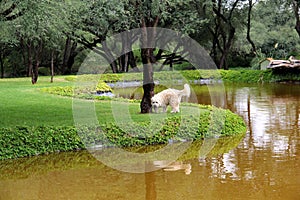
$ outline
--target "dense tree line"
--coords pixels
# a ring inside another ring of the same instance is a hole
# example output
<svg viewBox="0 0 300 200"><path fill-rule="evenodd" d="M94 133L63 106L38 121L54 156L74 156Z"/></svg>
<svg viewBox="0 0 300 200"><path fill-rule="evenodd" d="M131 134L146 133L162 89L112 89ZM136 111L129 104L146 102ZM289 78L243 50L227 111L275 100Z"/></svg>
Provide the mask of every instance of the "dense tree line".
<svg viewBox="0 0 300 200"><path fill-rule="evenodd" d="M219 68L227 69L236 66L250 66L250 61L259 54L268 57L285 58L291 54L298 55L298 42L300 30L299 1L291 0L196 0L192 1L174 0L165 1L155 0L109 0L91 1L69 0L54 1L44 0L40 1L18 0L16 1L1 1L0 18L1 29L0 34L0 53L1 77L31 76L34 84L37 79L38 73L43 74L53 73L60 74L66 74L75 73L82 60L89 49L97 48L100 54L110 59L113 52L102 43L111 35L135 28L150 27L163 27L182 32L190 36L206 48ZM140 55L131 51L125 53L118 59L111 61L111 72L126 72L132 69L138 71L138 61L154 63L158 60L164 60L166 64L182 61L181 57L165 52L152 49L143 49ZM134 35L128 35L127 40L135 40ZM124 49L131 49L131 46L124 46Z"/></svg>
<svg viewBox="0 0 300 200"><path fill-rule="evenodd" d="M185 58L191 54L192 49L187 48L183 41L178 41L170 52L152 47L153 38L160 38L158 27L170 29L191 37L204 47L213 59L218 68L225 69L232 67L257 67L260 62L267 57L280 58L286 58L291 55L299 56L300 16L300 0L100 0L96 1L64 0L53 1L49 0L7 0L0 2L0 72L1 78L26 76L30 77L34 85L37 81L39 75L49 75L53 78L54 74L69 74L76 73L81 63L90 50L98 53L110 63L110 71L114 73L121 73L131 71L143 71L144 85L144 94L141 106L141 113L150 112L151 106L150 99L154 93L153 71L163 69L165 65L173 66L185 62ZM122 35L120 52L116 53L106 41L115 34L136 28L141 28L141 35L139 39L143 47L138 51L132 47L132 43L137 40L137 36L129 31ZM154 69L154 64L161 63L159 69ZM194 66L187 65L188 69Z"/></svg>

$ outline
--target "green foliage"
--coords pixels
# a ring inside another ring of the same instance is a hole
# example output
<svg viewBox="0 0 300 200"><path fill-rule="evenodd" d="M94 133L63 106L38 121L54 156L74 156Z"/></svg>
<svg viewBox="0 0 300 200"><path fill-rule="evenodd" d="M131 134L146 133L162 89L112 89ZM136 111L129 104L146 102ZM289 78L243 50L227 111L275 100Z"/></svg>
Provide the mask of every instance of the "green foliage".
<svg viewBox="0 0 300 200"><path fill-rule="evenodd" d="M257 1L252 11L251 20L251 38L254 42L259 52L263 54L267 57L272 57L275 59L285 59L292 55L297 55L295 51L297 49L299 49L299 37L295 29L295 17L293 11L291 7L291 1L282 0L278 0L274 1L269 0L267 1ZM245 43L246 33L246 28L238 37L236 45L240 50L245 49L242 51L250 52L251 47L249 43ZM254 66L258 67L257 65Z"/></svg>
<svg viewBox="0 0 300 200"><path fill-rule="evenodd" d="M20 157L24 157L31 156L48 153L63 151L68 151L77 149L84 148L76 131L75 127L48 127L44 126L40 127L32 127L18 126L14 128L0 128L0 160Z"/></svg>
<svg viewBox="0 0 300 200"><path fill-rule="evenodd" d="M170 139L175 140L197 140L210 137L236 135L245 133L246 129L245 124L241 118L230 111L208 106L200 112L200 116L194 115L181 116L177 115L171 115L162 121L132 122L124 124L120 123L103 123L96 127L84 126L79 127L65 126L40 126L36 127L18 126L11 128L0 128L0 160L21 157L31 156L62 151L67 151L92 147L96 145L115 146L125 147L158 144L167 144Z"/></svg>
<svg viewBox="0 0 300 200"><path fill-rule="evenodd" d="M132 122L120 122L116 123L111 110L111 101L100 101L95 103L96 111L100 126L95 127L83 126L75 128L73 123L72 110L72 98L60 98L56 96L43 93L38 91L39 89L68 96L73 94L73 82L67 82L62 78L57 77L57 81L53 83L49 83L48 77L41 77L39 84L33 88L27 78L17 79L4 79L0 80L1 86L0 94L2 106L0 116L1 123L0 134L0 160L4 159L22 157L61 151L67 151L91 147L98 144L109 144L115 146L132 146L154 144L165 144L172 140L197 140L207 137L213 137L217 135L232 135L244 133L246 128L242 119L229 111L220 109L214 107L191 104L183 104L182 109L190 109L189 114L172 114L168 113L167 116L159 114L142 115L137 112L139 105L136 101L132 101L127 99L119 99L115 106L120 106L127 105L131 116ZM195 108L200 110L199 115L195 115L194 110ZM19 98L14 98L17 93ZM54 88L49 86L54 84Z"/></svg>
<svg viewBox="0 0 300 200"><path fill-rule="evenodd" d="M188 82L192 82L196 80L204 79L221 80L224 82L249 83L265 83L287 81L299 81L299 71L295 70L283 70L279 71L265 70L237 69L239 70L194 70L172 71L163 71L154 73L154 80L160 82L160 84L176 82L181 81ZM105 74L101 75L101 80L99 83L102 81L111 83L119 81L129 82L132 81L138 81L142 82L142 73L129 73L127 74ZM84 80L89 80L95 75L83 75L81 79ZM68 76L64 79L69 80L76 80L76 76ZM51 88L47 89L42 89L49 92L54 93ZM255 62L255 66L259 63ZM58 87L57 90L61 90ZM63 92L60 95L64 95ZM65 95L66 96L70 95Z"/></svg>
<svg viewBox="0 0 300 200"><path fill-rule="evenodd" d="M68 96L71 97L75 95L73 95L74 93L74 88L71 86L67 86L61 87L63 86L59 86L55 87L50 87L42 88L41 90L42 92L46 92L52 94L64 96Z"/></svg>
<svg viewBox="0 0 300 200"><path fill-rule="evenodd" d="M167 82L177 80L175 81L182 80L189 80L210 79L217 79L221 78L220 72L217 70L183 70L181 71L165 71L155 72L154 75L154 80L156 81L160 81ZM78 80L77 76L67 76L66 75L65 80L70 81L81 81L98 80L98 79L107 83L114 83L119 81L123 82L138 81L143 81L143 78L142 73L126 73L124 74L101 74L100 76L92 75L80 75L80 80Z"/></svg>
<svg viewBox="0 0 300 200"><path fill-rule="evenodd" d="M258 50L257 51L255 57L252 59L250 65L252 69L256 70L260 70L261 64L262 62L266 60L266 58L265 54L261 52L261 49L260 49Z"/></svg>
<svg viewBox="0 0 300 200"><path fill-rule="evenodd" d="M300 80L299 71L295 70L285 70L275 71L268 69L270 70L227 70L225 71L221 70L220 72L222 76L222 82L241 83L268 83L277 82L294 81L298 81Z"/></svg>
<svg viewBox="0 0 300 200"><path fill-rule="evenodd" d="M104 82L103 81L99 81L96 87L96 91L108 92L112 92L112 88Z"/></svg>
<svg viewBox="0 0 300 200"><path fill-rule="evenodd" d="M80 86L74 88L73 86L67 86L61 87L63 86L49 87L41 88L40 90L43 92L47 92L47 93L59 95L63 96L74 97L81 97L92 98L92 96L91 95L96 93L96 91L107 92L111 92L113 91L111 87L106 84L105 82L101 81L99 81L97 85L92 87L88 87ZM72 79L73 79L72 75L71 78Z"/></svg>
<svg viewBox="0 0 300 200"><path fill-rule="evenodd" d="M100 79L106 82L114 82L121 81L121 78L124 76L120 74L101 74L101 78ZM130 76L130 74L129 74L125 76Z"/></svg>
<svg viewBox="0 0 300 200"><path fill-rule="evenodd" d="M235 28L233 46L230 50L230 54L226 56L226 63L230 66L239 66L246 67L250 64L250 60L254 58L251 64L254 70L259 67L260 59L255 58L250 45L246 40L246 25L248 4L242 1L238 1L237 7L233 7L234 1L229 1L218 4L214 1L205 0L201 1L185 0L160 1L156 0L147 1L133 0L124 0L118 1L114 0L90 1L86 2L77 0L71 1L28 0L18 1L1 1L0 16L0 24L2 28L0 32L0 52L3 58L6 75L13 76L23 76L26 72L24 66L29 59L29 48L33 58L38 58L42 66L49 65L51 52L55 51L56 63L65 63L64 57L71 53L76 56L75 62L77 68L85 57L86 49L97 46L99 51L106 54L100 43L113 35L123 31L141 27L143 17L152 23L159 15L159 27L171 29L190 36L201 44L205 49L216 50L210 53L217 62L220 58L222 51L215 47L224 45L231 25ZM268 0L255 2L251 15L251 38L259 50L268 57L278 58L286 58L290 55L299 56L299 46L298 41L299 37L294 29L295 25L294 13L290 1L279 0L275 1ZM16 5L9 16L16 16L15 20L7 20L7 10L14 4ZM72 52L66 48L66 38L72 38ZM136 61L141 63L140 50L134 49ZM174 66L174 69L184 69L190 65L186 63ZM219 14L211 14L218 9L223 11ZM114 82L116 77L103 78ZM184 49L179 48L179 51L185 52ZM59 73L60 69L55 72ZM77 70L73 68L73 72Z"/></svg>

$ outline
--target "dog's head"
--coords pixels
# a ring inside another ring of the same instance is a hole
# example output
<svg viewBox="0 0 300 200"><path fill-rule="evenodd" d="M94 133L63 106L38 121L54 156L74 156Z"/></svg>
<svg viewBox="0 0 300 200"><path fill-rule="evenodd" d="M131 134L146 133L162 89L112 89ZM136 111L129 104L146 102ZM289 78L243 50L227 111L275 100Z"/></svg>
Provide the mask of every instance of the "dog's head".
<svg viewBox="0 0 300 200"><path fill-rule="evenodd" d="M151 98L151 104L153 109L154 107L155 112L157 112L159 107L161 106L161 105L160 101L156 98L155 97L155 96Z"/></svg>

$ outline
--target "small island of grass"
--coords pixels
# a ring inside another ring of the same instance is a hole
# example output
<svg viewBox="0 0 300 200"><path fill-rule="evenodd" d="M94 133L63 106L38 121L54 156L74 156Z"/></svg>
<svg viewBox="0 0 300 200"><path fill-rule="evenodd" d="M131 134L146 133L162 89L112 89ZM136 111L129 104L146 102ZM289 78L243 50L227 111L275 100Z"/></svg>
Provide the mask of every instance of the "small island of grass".
<svg viewBox="0 0 300 200"><path fill-rule="evenodd" d="M246 126L242 118L228 110L217 108L213 106L208 106L185 103L181 106L181 113L173 114L169 113L165 114L139 114L139 101L135 101L115 98L94 99L95 109L99 123L96 125L75 125L73 121L72 110L73 99L69 96L73 83L64 77L57 77L54 83L48 83L47 77L41 77L40 83L32 87L27 79L1 79L1 85L4 86L0 93L2 103L0 137L0 160L44 154L55 152L76 150L104 146L115 146L124 147L161 144L168 144L169 142L199 140L211 137L220 137L237 135L246 133ZM116 109L126 106L130 115L130 120L122 121L122 113L119 113L117 121L112 111L112 105ZM48 91L57 91L65 95L49 94ZM81 101L91 101L90 98L83 95Z"/></svg>

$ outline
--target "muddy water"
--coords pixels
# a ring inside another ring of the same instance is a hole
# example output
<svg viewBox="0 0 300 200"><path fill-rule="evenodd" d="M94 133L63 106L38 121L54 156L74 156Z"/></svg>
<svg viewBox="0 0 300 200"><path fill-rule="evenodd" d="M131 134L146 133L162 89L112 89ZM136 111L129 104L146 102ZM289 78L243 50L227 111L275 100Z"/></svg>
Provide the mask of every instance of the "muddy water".
<svg viewBox="0 0 300 200"><path fill-rule="evenodd" d="M229 138L218 141L207 155L200 155L198 147L204 144L194 144L177 162L173 163L167 168L147 173L136 174L119 171L109 167L96 160L86 151L64 153L21 159L4 161L0 162L0 200L14 199L30 200L37 199L148 199L152 200L159 199L270 199L274 200L281 199L300 199L300 93L300 85L277 84L273 85L250 85L240 86L228 85L224 94L225 98L214 102L220 106L228 108L242 116L248 125L248 131L245 136L238 138ZM210 104L212 95L218 96L218 88L209 90L204 86L198 86L194 88L198 96L194 96L194 101ZM147 165L160 165L167 161L160 160Z"/></svg>

